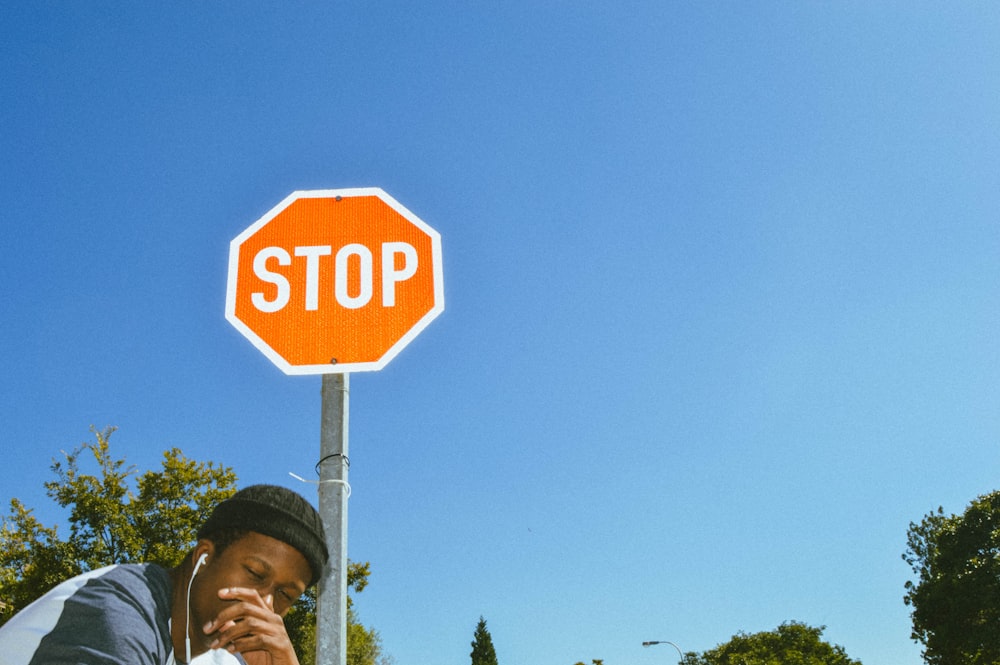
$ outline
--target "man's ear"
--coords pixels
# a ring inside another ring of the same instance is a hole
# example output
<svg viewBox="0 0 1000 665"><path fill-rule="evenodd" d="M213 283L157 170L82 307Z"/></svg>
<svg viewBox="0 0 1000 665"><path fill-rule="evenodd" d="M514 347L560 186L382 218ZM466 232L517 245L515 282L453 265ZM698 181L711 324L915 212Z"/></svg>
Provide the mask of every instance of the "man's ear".
<svg viewBox="0 0 1000 665"><path fill-rule="evenodd" d="M196 563L202 555L205 555L205 559L202 565L208 565L214 557L215 553L215 545L211 540L205 539L200 539L192 552L192 562Z"/></svg>

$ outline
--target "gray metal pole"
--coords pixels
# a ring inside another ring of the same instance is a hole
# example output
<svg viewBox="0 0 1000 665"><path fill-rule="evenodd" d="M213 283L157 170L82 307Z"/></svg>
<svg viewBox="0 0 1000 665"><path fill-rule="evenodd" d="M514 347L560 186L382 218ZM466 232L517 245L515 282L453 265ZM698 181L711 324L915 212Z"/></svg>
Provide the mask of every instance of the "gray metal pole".
<svg viewBox="0 0 1000 665"><path fill-rule="evenodd" d="M347 637L346 628L347 608L347 498L349 493L348 476L349 459L348 452L349 374L323 374L321 394L322 398L321 417L321 455L319 465L319 512L323 520L329 556L329 563L320 580L317 607L316 665L346 665Z"/></svg>

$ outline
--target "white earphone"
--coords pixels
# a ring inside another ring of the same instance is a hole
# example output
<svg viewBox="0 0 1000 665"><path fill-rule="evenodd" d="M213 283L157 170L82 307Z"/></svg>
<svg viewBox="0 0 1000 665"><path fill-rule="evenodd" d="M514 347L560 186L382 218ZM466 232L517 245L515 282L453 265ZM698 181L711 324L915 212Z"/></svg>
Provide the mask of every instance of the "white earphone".
<svg viewBox="0 0 1000 665"><path fill-rule="evenodd" d="M192 580L197 573L199 569L203 564L207 563L207 557L208 557L207 553L202 553L196 563L193 571L191 577Z"/></svg>
<svg viewBox="0 0 1000 665"><path fill-rule="evenodd" d="M207 563L207 553L202 553L196 563L194 567L188 584L186 600L185 642L186 652L186 662L190 664L191 658L190 621L190 604L191 590L194 578L202 565Z"/></svg>

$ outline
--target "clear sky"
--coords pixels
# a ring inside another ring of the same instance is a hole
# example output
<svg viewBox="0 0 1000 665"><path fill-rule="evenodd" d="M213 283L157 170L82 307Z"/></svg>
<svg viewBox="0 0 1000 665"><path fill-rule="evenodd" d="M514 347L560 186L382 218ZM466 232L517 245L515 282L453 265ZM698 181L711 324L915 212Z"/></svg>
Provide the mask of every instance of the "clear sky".
<svg viewBox="0 0 1000 665"><path fill-rule="evenodd" d="M311 475L319 453L319 378L284 376L224 319L228 242L294 190L380 186L442 234L446 311L383 370L351 375L349 555L372 564L372 577L356 608L399 665L466 664L477 619L486 617L502 665L568 664L602 657L607 665L648 665L677 660L670 647L641 648L642 640L669 640L695 652L791 620L828 626L824 636L867 665L919 665L902 596L910 572L902 560L907 525L938 506L957 513L977 495L1000 488L1000 48L1000 9L988 2L401 2L163 3L38 1L0 7L0 345L6 358L0 384L4 468L0 501L21 497L50 525L63 519L43 496L51 458L90 438L89 426L118 425L113 447L141 469L154 467L167 447L232 466L243 484L269 481L316 493L287 474Z"/></svg>

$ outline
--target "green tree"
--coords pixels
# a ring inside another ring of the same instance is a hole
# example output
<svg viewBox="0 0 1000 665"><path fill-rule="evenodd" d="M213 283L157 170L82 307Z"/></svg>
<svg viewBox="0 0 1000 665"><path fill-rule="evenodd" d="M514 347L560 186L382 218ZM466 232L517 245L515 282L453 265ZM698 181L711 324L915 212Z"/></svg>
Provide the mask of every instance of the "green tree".
<svg viewBox="0 0 1000 665"><path fill-rule="evenodd" d="M33 515L33 511L16 499L11 500L11 514L0 522L0 626L4 623L18 610L28 605L44 591L79 572L74 549L69 543L59 540L55 529L43 527Z"/></svg>
<svg viewBox="0 0 1000 665"><path fill-rule="evenodd" d="M930 665L991 665L1000 662L1000 522L1000 490L976 498L961 515L946 515L941 507L928 514L918 523L911 523L908 530L907 549L903 556L917 577L916 581L906 581L904 601L911 608L912 638L924 646L923 658Z"/></svg>
<svg viewBox="0 0 1000 665"><path fill-rule="evenodd" d="M91 428L96 440L82 444L51 465L57 479L45 483L47 494L68 512L69 536L63 541L55 528L42 525L22 502L12 498L10 515L0 518L0 625L47 590L71 576L114 563L155 562L170 568L178 564L196 542L196 532L217 503L236 492L236 476L230 467L188 460L177 447L164 452L160 470L140 474L122 458L112 456L109 441L116 428L110 427L100 431ZM286 616L286 625L303 665L315 663L315 593L309 592ZM378 632L358 624L351 609L348 614L348 665L386 665ZM370 565L350 562L348 570L348 587L357 593L367 585ZM96 473L85 473L80 466L84 463L96 467Z"/></svg>
<svg viewBox="0 0 1000 665"><path fill-rule="evenodd" d="M285 616L286 627L299 656L300 665L316 665L316 587L311 587ZM348 594L347 603L347 652L346 656L348 665L391 665L392 659L383 651L380 634L375 629L366 627L360 623L353 605L353 598ZM370 574L370 563L348 562L347 584L349 590L359 594L367 585Z"/></svg>
<svg viewBox="0 0 1000 665"><path fill-rule="evenodd" d="M380 634L372 628L367 628L360 623L353 608L349 607L347 611L348 616L347 627L347 652L346 656L348 665L390 665L393 660L382 652Z"/></svg>
<svg viewBox="0 0 1000 665"><path fill-rule="evenodd" d="M843 648L829 644L820 638L825 627L814 628L798 622L788 622L771 631L752 634L738 633L729 641L701 654L688 652L681 661L682 665L860 665L860 661L849 659Z"/></svg>
<svg viewBox="0 0 1000 665"><path fill-rule="evenodd" d="M471 665L498 665L498 662L491 635L487 628L486 620L481 616L479 619L474 635L474 639L471 644L472 648L471 654Z"/></svg>

